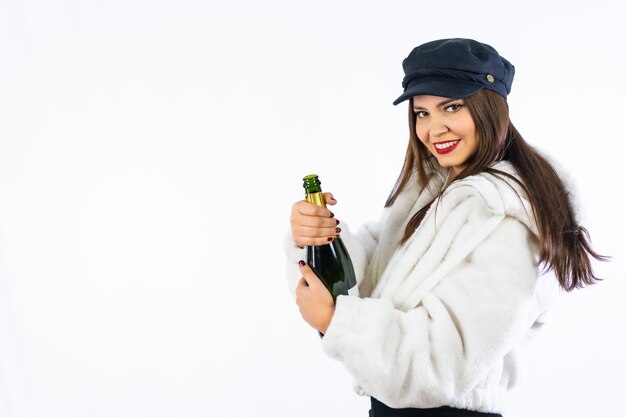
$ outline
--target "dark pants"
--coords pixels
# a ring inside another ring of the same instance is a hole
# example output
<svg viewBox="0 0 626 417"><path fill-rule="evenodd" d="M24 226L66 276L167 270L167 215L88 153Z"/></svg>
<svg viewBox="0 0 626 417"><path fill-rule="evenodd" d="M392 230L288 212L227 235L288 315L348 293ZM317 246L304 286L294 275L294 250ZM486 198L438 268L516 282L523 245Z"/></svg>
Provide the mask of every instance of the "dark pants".
<svg viewBox="0 0 626 417"><path fill-rule="evenodd" d="M371 400L371 409L369 412L369 417L502 417L501 414L488 413L459 409L446 406L436 408L422 409L413 408L395 409L389 407L372 397Z"/></svg>

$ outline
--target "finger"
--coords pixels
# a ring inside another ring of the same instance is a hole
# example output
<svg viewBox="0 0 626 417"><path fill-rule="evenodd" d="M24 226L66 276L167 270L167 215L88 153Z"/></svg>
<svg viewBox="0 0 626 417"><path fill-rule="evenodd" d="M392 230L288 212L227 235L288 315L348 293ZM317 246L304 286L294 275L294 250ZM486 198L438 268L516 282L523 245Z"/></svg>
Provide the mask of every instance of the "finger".
<svg viewBox="0 0 626 417"><path fill-rule="evenodd" d="M294 215L291 219L292 225L299 226L315 228L324 228L333 229L339 224L338 220L334 218L317 216L299 215Z"/></svg>
<svg viewBox="0 0 626 417"><path fill-rule="evenodd" d="M330 243L341 231L337 226L340 220L334 219L334 215L330 210L302 200L293 204L290 220L291 225L292 239L297 246L319 246ZM333 196L329 193L329 199Z"/></svg>
<svg viewBox="0 0 626 417"><path fill-rule="evenodd" d="M292 235L292 238L295 244L302 247L307 246L320 246L328 244L332 242L336 238L332 237L307 237Z"/></svg>
<svg viewBox="0 0 626 417"><path fill-rule="evenodd" d="M303 276L299 281L297 285L295 290L296 302L299 306L301 301L305 295L305 292L309 290L308 289L309 286L306 280L305 280Z"/></svg>
<svg viewBox="0 0 626 417"><path fill-rule="evenodd" d="M305 261L301 260L298 262L302 275L303 275L301 280L305 280L307 287L316 287L320 285L324 285L320 280L315 273Z"/></svg>
<svg viewBox="0 0 626 417"><path fill-rule="evenodd" d="M309 285L303 275L298 282L296 289L297 291L300 290L307 288Z"/></svg>
<svg viewBox="0 0 626 417"><path fill-rule="evenodd" d="M295 203L292 207L292 214L297 213L304 215L311 216L325 217L330 218L334 217L334 214L328 209L303 200Z"/></svg>
<svg viewBox="0 0 626 417"><path fill-rule="evenodd" d="M331 227L326 227L322 228L318 227L312 227L295 224L291 227L293 236L317 238L324 237L331 237L335 236L341 232L341 228L335 226Z"/></svg>
<svg viewBox="0 0 626 417"><path fill-rule="evenodd" d="M324 199L325 197L326 204L331 205L335 205L337 202L332 193L326 192L327 193L323 193Z"/></svg>
<svg viewBox="0 0 626 417"><path fill-rule="evenodd" d="M291 233L293 241L300 246L305 245L321 245L332 241L327 238L332 238L341 233L341 228L337 226L340 222L334 219L312 218L305 218L299 217L291 219Z"/></svg>

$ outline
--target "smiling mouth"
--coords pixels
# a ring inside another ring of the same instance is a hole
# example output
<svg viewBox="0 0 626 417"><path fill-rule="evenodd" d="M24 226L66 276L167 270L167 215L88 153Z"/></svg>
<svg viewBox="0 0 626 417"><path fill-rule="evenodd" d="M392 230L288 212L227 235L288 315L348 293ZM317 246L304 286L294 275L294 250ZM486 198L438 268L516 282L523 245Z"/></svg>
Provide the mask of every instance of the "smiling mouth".
<svg viewBox="0 0 626 417"><path fill-rule="evenodd" d="M445 154L453 151L457 146L460 141L460 138L459 140L455 140L451 141L434 143L433 145L435 149L438 154Z"/></svg>

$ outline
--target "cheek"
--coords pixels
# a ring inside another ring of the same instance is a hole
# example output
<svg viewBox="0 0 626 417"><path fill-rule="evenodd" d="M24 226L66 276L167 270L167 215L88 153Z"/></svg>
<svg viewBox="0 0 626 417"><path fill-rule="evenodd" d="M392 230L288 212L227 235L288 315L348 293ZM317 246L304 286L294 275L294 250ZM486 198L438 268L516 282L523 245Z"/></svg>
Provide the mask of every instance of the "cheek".
<svg viewBox="0 0 626 417"><path fill-rule="evenodd" d="M423 127L418 126L420 125L416 125L415 128L415 132L418 138L422 143L426 144L427 140L427 130Z"/></svg>
<svg viewBox="0 0 626 417"><path fill-rule="evenodd" d="M474 121L469 117L465 117L456 121L455 126L456 131L465 136L476 136L476 130Z"/></svg>

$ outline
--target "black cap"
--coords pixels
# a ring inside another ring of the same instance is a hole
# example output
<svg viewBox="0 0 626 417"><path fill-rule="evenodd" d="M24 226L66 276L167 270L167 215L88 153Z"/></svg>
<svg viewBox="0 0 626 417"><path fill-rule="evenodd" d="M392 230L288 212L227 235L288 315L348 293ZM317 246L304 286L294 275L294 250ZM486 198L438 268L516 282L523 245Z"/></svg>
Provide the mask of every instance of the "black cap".
<svg viewBox="0 0 626 417"><path fill-rule="evenodd" d="M511 89L515 70L513 65L507 60L499 55L493 47L470 39L453 38L437 40L426 43L414 48L402 64L405 75L402 84L405 92L392 103L396 105L416 95L432 95L453 98L461 98L469 96L484 88L495 91L506 98Z"/></svg>

